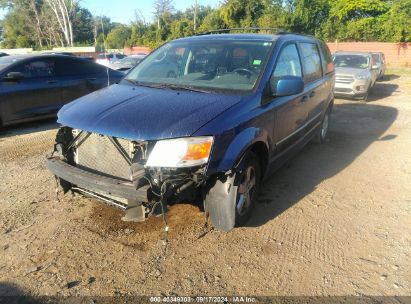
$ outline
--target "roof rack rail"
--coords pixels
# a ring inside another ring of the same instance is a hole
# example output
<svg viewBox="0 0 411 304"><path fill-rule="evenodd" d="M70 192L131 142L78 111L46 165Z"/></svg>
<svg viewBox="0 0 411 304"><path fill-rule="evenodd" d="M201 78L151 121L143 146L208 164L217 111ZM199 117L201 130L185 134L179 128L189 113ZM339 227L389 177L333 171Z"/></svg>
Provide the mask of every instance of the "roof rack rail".
<svg viewBox="0 0 411 304"><path fill-rule="evenodd" d="M260 28L262 27L246 27L244 28L228 28L224 29L212 30L209 31L196 34L198 36L203 35L216 34L220 34L233 32L246 31L253 31L257 32L264 31L270 32L274 34L282 33L286 33L287 32L280 28L272 28L266 27Z"/></svg>

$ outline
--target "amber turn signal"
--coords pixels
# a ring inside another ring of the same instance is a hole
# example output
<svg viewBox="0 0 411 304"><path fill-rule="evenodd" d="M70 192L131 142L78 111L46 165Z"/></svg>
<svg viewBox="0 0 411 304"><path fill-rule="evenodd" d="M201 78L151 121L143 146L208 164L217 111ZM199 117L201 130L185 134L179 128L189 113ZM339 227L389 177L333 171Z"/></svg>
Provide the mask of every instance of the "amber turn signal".
<svg viewBox="0 0 411 304"><path fill-rule="evenodd" d="M210 154L212 145L212 141L206 141L208 142L198 143L192 143L188 144L188 146L186 154L183 159L184 160L196 160L208 158L209 154Z"/></svg>

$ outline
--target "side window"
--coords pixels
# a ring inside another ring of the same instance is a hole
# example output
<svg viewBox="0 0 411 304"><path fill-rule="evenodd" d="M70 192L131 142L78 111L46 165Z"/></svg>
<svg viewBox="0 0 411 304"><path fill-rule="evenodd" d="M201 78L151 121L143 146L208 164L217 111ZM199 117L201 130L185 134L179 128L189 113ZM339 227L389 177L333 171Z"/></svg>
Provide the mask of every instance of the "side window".
<svg viewBox="0 0 411 304"><path fill-rule="evenodd" d="M331 53L328 47L325 43L321 41L320 44L320 48L322 55L322 65L324 73L326 74L330 73L334 71L334 67L333 60Z"/></svg>
<svg viewBox="0 0 411 304"><path fill-rule="evenodd" d="M87 60L79 60L68 58L60 58L58 61L57 75L62 76L79 76L89 74L95 74L101 72L104 67Z"/></svg>
<svg viewBox="0 0 411 304"><path fill-rule="evenodd" d="M378 54L372 54L372 58L373 60L372 64L374 65L380 63L380 59Z"/></svg>
<svg viewBox="0 0 411 304"><path fill-rule="evenodd" d="M55 75L55 64L54 60L50 59L39 59L32 61L23 63L10 70L10 72L21 72L24 76L24 77L28 79L33 78L37 78L50 77Z"/></svg>
<svg viewBox="0 0 411 304"><path fill-rule="evenodd" d="M322 72L321 61L318 49L316 43L301 43L300 45L302 53L302 60L304 68L304 79L306 83L314 81L322 77Z"/></svg>
<svg viewBox="0 0 411 304"><path fill-rule="evenodd" d="M289 44L282 49L280 54L278 57L276 65L272 76L274 80L280 78L284 76L302 76L301 66L298 52L295 44Z"/></svg>

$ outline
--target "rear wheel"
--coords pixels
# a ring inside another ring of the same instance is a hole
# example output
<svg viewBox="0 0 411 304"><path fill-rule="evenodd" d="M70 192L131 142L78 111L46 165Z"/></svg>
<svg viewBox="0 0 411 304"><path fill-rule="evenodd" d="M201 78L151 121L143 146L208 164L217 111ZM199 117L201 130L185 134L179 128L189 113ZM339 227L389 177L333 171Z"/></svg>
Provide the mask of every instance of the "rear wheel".
<svg viewBox="0 0 411 304"><path fill-rule="evenodd" d="M326 138L328 134L329 127L330 111L330 107L328 107L323 117L320 127L314 140L317 143L321 143L325 142Z"/></svg>
<svg viewBox="0 0 411 304"><path fill-rule="evenodd" d="M242 166L242 170L238 172L238 183L236 203L235 210L235 222L236 226L241 226L245 224L250 217L255 204L257 198L261 175L261 169L259 161L255 153L249 151Z"/></svg>

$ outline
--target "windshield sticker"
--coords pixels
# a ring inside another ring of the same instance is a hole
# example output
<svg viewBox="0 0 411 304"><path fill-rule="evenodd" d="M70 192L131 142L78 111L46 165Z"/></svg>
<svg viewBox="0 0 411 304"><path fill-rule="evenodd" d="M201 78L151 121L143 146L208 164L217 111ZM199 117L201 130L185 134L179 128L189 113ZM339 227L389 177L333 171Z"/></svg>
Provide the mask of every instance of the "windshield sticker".
<svg viewBox="0 0 411 304"><path fill-rule="evenodd" d="M261 64L261 60L257 60L257 59L253 61L253 65L260 65Z"/></svg>

